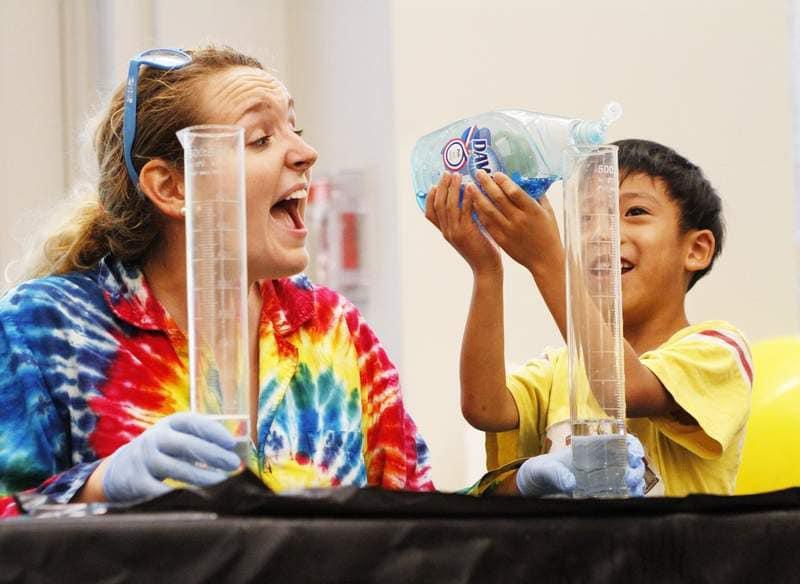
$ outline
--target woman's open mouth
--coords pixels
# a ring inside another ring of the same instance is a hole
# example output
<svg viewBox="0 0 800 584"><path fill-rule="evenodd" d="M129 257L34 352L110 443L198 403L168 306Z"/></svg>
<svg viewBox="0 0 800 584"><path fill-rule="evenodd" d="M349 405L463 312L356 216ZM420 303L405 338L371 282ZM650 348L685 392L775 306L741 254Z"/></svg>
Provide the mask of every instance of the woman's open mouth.
<svg viewBox="0 0 800 584"><path fill-rule="evenodd" d="M277 202L271 207L269 212L272 219L283 227L288 230L305 232L306 230L300 210L300 201L307 197L307 190L301 189L291 193L285 198Z"/></svg>

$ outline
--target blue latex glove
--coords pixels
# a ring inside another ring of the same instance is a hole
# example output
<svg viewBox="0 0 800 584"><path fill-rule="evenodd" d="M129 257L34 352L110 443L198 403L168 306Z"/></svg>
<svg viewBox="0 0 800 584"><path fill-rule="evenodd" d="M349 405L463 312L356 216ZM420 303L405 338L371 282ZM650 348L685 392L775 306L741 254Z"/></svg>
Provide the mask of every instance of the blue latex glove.
<svg viewBox="0 0 800 584"><path fill-rule="evenodd" d="M517 488L522 495L531 496L540 496L554 494L571 494L575 489L576 481L572 467L572 452L570 446L557 451L533 457L524 462L517 472L516 479Z"/></svg>
<svg viewBox="0 0 800 584"><path fill-rule="evenodd" d="M572 449L568 447L552 453L545 454L530 458L518 469L516 477L517 488L521 494L529 496L539 496L555 494L572 494L576 485L572 460ZM625 475L625 480L631 496L644 496L644 478L645 466L643 461L644 453L643 447L637 438L631 434L626 434L628 465Z"/></svg>
<svg viewBox="0 0 800 584"><path fill-rule="evenodd" d="M629 490L630 495L634 497L642 497L645 493L645 482L644 478L645 474L644 449L640 441L633 435L628 433L626 436L628 461L628 465L625 475L625 480Z"/></svg>
<svg viewBox="0 0 800 584"><path fill-rule="evenodd" d="M207 486L224 480L229 472L237 469L241 461L234 452L235 440L221 424L196 413L182 412L165 417L127 444L121 447L109 458L103 479L104 496L111 502L125 502L163 494L171 489L161 481L168 478L196 486ZM201 468L193 463L200 463L208 468Z"/></svg>

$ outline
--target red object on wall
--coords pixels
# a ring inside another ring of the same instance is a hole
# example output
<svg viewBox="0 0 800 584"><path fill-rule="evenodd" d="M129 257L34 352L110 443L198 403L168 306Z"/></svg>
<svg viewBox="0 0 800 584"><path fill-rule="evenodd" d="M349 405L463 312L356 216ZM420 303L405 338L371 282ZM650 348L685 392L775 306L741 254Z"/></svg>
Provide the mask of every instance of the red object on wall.
<svg viewBox="0 0 800 584"><path fill-rule="evenodd" d="M353 270L358 269L360 264L359 251L359 233L358 214L351 212L343 212L340 217L342 230L341 234L342 240L342 268L349 270Z"/></svg>

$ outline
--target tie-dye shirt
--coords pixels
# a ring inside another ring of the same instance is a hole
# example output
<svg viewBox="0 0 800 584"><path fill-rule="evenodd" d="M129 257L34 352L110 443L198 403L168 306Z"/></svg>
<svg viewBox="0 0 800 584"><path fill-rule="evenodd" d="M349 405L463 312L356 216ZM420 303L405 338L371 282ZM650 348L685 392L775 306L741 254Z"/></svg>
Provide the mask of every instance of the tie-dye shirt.
<svg viewBox="0 0 800 584"><path fill-rule="evenodd" d="M151 292L140 270L107 257L93 270L29 281L8 292L0 301L0 495L33 488L56 502L67 502L77 493L99 462L166 415L188 409L188 343L186 337ZM259 387L256 470L268 486L277 491L313 486L374 485L391 489L432 490L427 447L403 405L397 373L378 340L355 307L333 291L313 285L303 276L293 278L261 282L263 306L259 327ZM5 504L0 498L0 516Z"/></svg>

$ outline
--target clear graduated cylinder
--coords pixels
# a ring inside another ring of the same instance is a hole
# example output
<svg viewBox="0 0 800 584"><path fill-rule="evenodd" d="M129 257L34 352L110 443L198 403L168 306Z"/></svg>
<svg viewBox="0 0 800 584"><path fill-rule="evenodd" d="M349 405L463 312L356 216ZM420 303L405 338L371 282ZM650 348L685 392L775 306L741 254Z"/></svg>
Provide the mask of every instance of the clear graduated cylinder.
<svg viewBox="0 0 800 584"><path fill-rule="evenodd" d="M629 493L624 478L627 462L625 431L625 388L622 320L619 215L619 176L616 146L571 146L564 150L564 195L567 289L567 317L573 464L577 483L575 497L625 497Z"/></svg>
<svg viewBox="0 0 800 584"><path fill-rule="evenodd" d="M475 176L478 169L490 173L498 171L508 174L530 197L539 198L551 184L562 177L562 154L565 147L572 144L595 145L604 142L606 129L621 116L622 108L617 102L607 104L601 120L589 121L522 110L501 110L484 113L457 121L424 136L417 141L412 153L412 179L418 205L423 211L429 189L437 184L443 172L459 172L462 176L462 184L476 183Z"/></svg>
<svg viewBox="0 0 800 584"><path fill-rule="evenodd" d="M187 286L189 327L190 397L191 409L221 422L237 438L239 455L245 460L251 445L248 348L247 273L244 145L243 129L236 126L204 125L189 127L178 132L178 137L184 149L187 267Z"/></svg>

